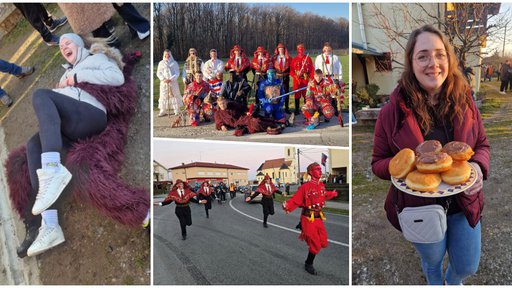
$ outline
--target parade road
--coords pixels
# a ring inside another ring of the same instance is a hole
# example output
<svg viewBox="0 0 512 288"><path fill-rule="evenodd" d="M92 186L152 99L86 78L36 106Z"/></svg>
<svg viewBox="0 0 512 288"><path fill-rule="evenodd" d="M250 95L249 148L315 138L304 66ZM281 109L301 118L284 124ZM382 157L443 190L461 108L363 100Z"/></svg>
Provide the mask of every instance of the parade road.
<svg viewBox="0 0 512 288"><path fill-rule="evenodd" d="M295 228L299 221L300 209L286 215L280 206L280 202L275 202L275 215L269 216L268 228L264 228L262 224L263 213L261 204L246 204L242 195L238 193L236 198L229 200L220 205L215 200L210 211L210 219L206 218L203 205L191 203L193 225L187 227L188 239L182 240L178 218L174 215L175 204L154 208L154 262L154 285L218 285L225 284L258 285L284 284L293 285L311 284L322 285L349 285L349 216L325 213L327 219L325 223L329 240L328 247L321 250L315 259L314 265L318 273L316 276L308 274L304 269L304 264L308 251L306 243L298 239L299 233ZM155 198L157 202L163 200Z"/></svg>

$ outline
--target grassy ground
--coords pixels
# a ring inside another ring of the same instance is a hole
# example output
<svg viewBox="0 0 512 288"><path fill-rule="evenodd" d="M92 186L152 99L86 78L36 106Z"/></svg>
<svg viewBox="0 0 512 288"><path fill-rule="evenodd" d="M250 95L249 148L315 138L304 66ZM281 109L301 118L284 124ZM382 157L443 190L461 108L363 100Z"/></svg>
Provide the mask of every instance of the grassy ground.
<svg viewBox="0 0 512 288"><path fill-rule="evenodd" d="M353 237L352 256L352 278L355 285L398 285L427 284L421 269L420 260L413 246L404 239L402 235L389 224L383 206L390 183L374 176L370 166L373 144L374 127L357 125L353 127L352 142L353 167L352 190L353 209L352 214ZM484 82L481 89L486 94L481 110L485 131L491 147L491 159L489 177L484 183L485 208L482 215L482 254L478 274L463 282L467 285L475 285L506 284L512 282L508 262L512 255L510 240L511 228L501 228L508 225L512 213L510 189L512 184L510 146L512 135L512 96L510 92L505 95L498 94L499 82Z"/></svg>
<svg viewBox="0 0 512 288"><path fill-rule="evenodd" d="M154 63L153 68L153 107L155 111L158 109L158 103L159 93L160 81L156 75L158 63ZM349 71L348 73L349 65L349 58L348 54L343 56L339 56L340 61L342 65L343 79L343 83L348 83L349 77ZM178 81L180 89L180 91L184 92L184 85L181 79L181 73ZM254 76L252 72L247 73L248 82L252 85L253 77ZM179 61L180 73L182 72L184 61ZM229 79L229 73L225 72L224 75L224 81L228 81L226 80ZM290 108L294 110L295 106L294 101L290 101ZM348 101L346 100L343 106L344 109L348 108ZM348 87L346 87L345 99L348 99ZM293 81L290 76L290 90L293 86ZM249 98L249 103L254 103L254 97ZM317 55L310 55L313 61ZM225 64L227 61L227 59L221 59ZM251 92L251 96L254 96L254 92L255 91ZM203 59L203 61L207 61L207 59ZM303 102L301 98L301 106Z"/></svg>

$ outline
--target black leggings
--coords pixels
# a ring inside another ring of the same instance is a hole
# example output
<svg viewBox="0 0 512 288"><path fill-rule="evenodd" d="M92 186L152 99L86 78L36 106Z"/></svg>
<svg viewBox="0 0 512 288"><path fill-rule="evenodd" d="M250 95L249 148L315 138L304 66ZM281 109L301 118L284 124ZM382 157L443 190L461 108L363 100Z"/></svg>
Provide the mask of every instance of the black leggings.
<svg viewBox="0 0 512 288"><path fill-rule="evenodd" d="M39 124L39 132L29 139L27 146L27 156L29 172L34 200L38 190L38 181L36 170L41 168L41 154L45 152L63 152L63 147L69 148L72 143L84 138L96 135L100 133L106 128L107 120L106 114L100 109L95 107L88 103L79 101L67 96L48 89L38 89L33 94L32 102Z"/></svg>
<svg viewBox="0 0 512 288"><path fill-rule="evenodd" d="M178 218L180 223L181 232L182 236L183 236L187 235L186 226L192 226L191 210L189 206L181 207L177 206L175 210L175 214Z"/></svg>

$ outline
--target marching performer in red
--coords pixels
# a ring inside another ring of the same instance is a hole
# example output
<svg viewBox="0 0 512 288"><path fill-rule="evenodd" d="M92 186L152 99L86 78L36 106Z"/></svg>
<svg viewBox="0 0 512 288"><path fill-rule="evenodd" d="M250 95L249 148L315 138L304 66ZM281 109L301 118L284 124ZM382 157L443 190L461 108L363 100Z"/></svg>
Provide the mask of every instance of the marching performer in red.
<svg viewBox="0 0 512 288"><path fill-rule="evenodd" d="M209 218L209 212L208 210L212 209L212 203L214 195L214 190L211 186L208 181L204 181L201 185L198 191L198 199L206 201L205 206L206 218Z"/></svg>
<svg viewBox="0 0 512 288"><path fill-rule="evenodd" d="M186 240L187 235L186 226L191 226L192 224L191 211L189 206L189 202L200 203L206 203L206 200L199 201L195 199L196 193L192 192L191 187L185 182L179 179L177 179L171 190L171 191L165 199L161 202L155 205L163 206L168 205L175 201L176 204L175 213L179 220L181 229L182 237L183 240Z"/></svg>
<svg viewBox="0 0 512 288"><path fill-rule="evenodd" d="M230 52L230 57L226 63L225 70L229 72L233 71L236 72L236 75L243 78L247 81L247 77L246 75L250 69L250 62L243 49L238 45L234 45Z"/></svg>
<svg viewBox="0 0 512 288"><path fill-rule="evenodd" d="M280 80L284 89L284 93L289 93L289 78L290 72L291 58L289 55L288 51L282 43L279 43L274 52L274 56L272 58L272 63L273 67L276 71L276 78ZM285 113L290 114L289 105L289 95L285 97Z"/></svg>
<svg viewBox="0 0 512 288"><path fill-rule="evenodd" d="M287 214L299 207L303 207L301 215L301 219L302 231L299 238L307 243L309 247L309 253L305 263L305 269L309 274L317 275L313 266L313 262L315 257L322 248L326 248L328 243L327 233L323 221L325 218L321 210L325 205L325 201L329 200L338 195L336 191L326 191L324 184L320 180L322 173L322 167L317 163L312 163L307 168L307 173L311 176L311 180L301 185L295 194L287 201L283 203L283 208Z"/></svg>
<svg viewBox="0 0 512 288"><path fill-rule="evenodd" d="M263 207L263 213L264 215L263 226L268 229L267 223L268 215L274 215L274 209L273 194L278 193L286 196L286 194L278 190L272 182L270 176L267 174L257 188L256 191L246 198L246 202L249 202L261 193L262 195L261 203Z"/></svg>
<svg viewBox="0 0 512 288"><path fill-rule="evenodd" d="M293 80L293 91L307 86L309 82L314 76L314 65L309 55L305 55L305 46L300 42L297 46L298 55L291 60L291 65L290 74ZM295 103L295 109L294 114L298 116L300 109L300 97L305 99L306 91L302 90L294 93Z"/></svg>
<svg viewBox="0 0 512 288"><path fill-rule="evenodd" d="M187 107L187 110L189 114L189 118L192 126L197 126L199 122L201 112L203 113L204 121L209 122L213 116L213 112L212 105L207 103L203 103L205 98L210 96L211 89L208 83L203 80L203 76L201 71L196 71L194 77L194 82L190 83L186 88L184 94L184 102Z"/></svg>
<svg viewBox="0 0 512 288"><path fill-rule="evenodd" d="M303 113L307 121L308 125L307 129L310 130L314 129L319 123L319 111L324 115L325 122L329 122L332 117L334 116L335 110L331 103L331 94L333 89L337 89L337 86L329 79L323 77L323 72L319 69L315 70L314 79L309 82L306 94L306 98L304 106L302 108Z"/></svg>

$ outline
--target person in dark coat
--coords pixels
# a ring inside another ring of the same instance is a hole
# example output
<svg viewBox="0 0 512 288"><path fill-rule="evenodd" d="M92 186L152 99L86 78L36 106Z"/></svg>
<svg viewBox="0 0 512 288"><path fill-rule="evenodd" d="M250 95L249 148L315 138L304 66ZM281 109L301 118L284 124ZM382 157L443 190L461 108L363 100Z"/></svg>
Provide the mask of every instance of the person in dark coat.
<svg viewBox="0 0 512 288"><path fill-rule="evenodd" d="M406 47L404 71L398 85L391 95L390 100L380 111L376 125L372 161L372 171L380 178L390 181L389 164L394 155L404 148L414 149L425 140L437 140L444 144L454 140L467 143L475 153L469 161L477 175L476 183L464 192L448 197L452 200L447 212L447 231L444 239L437 243L426 244L422 243L413 243L419 255L428 284L441 285L461 285L464 279L476 273L479 263L481 247L481 226L480 219L483 206L483 182L488 176L490 157L490 149L483 126L481 116L471 97L468 84L459 68L453 48L442 32L432 26L426 25L412 32ZM397 213L405 207L414 207L445 202L446 198L427 198L410 195L397 190L391 185L385 203L385 208L388 219L396 229L401 230ZM443 259L447 251L449 255L449 263L446 271L443 275Z"/></svg>
<svg viewBox="0 0 512 288"><path fill-rule="evenodd" d="M176 204L175 213L179 220L181 229L182 239L186 241L187 235L186 226L192 226L192 221L191 210L189 206L190 202L206 204L208 200L199 200L195 199L196 193L192 192L192 188L185 182L180 179L178 179L168 195L164 200L155 205L163 206L168 205L175 201Z"/></svg>
<svg viewBox="0 0 512 288"><path fill-rule="evenodd" d="M509 82L511 82L511 74L512 68L510 64L510 60L507 59L505 63L503 64L502 65L500 71L501 77L500 94L505 94L508 86L509 86Z"/></svg>
<svg viewBox="0 0 512 288"><path fill-rule="evenodd" d="M233 71L229 73L229 79L224 85L222 89L221 96L222 96L230 101L233 101L241 104L245 111L247 110L247 99L250 92L251 88L247 81L243 78L236 75L237 74Z"/></svg>

